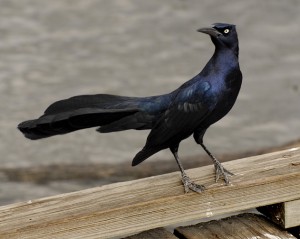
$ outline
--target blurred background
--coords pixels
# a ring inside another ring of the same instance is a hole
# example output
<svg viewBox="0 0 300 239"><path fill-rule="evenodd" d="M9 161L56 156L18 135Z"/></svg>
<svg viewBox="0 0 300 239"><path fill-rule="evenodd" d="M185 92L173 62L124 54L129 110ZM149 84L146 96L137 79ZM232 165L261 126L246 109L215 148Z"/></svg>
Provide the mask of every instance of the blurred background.
<svg viewBox="0 0 300 239"><path fill-rule="evenodd" d="M102 135L91 129L80 131L67 135L36 141L26 140L16 128L21 121L39 117L48 105L57 100L81 94L106 93L133 96L147 96L161 94L171 91L200 72L215 50L208 36L197 32L196 29L218 22L236 23L240 42L240 63L243 74L243 85L237 102L229 115L209 129L204 139L207 145L222 161L282 148L299 145L300 133L300 42L300 2L296 0L285 1L275 0L255 1L187 0L159 1L133 0L54 0L50 1L30 0L0 0L0 99L1 103L0 128L0 205L25 200L72 191L113 182L148 176L177 170L175 162L168 150L162 151L134 169L130 167L132 158L145 143L148 131L130 131ZM185 167L196 167L210 162L192 138L181 143L180 154Z"/></svg>

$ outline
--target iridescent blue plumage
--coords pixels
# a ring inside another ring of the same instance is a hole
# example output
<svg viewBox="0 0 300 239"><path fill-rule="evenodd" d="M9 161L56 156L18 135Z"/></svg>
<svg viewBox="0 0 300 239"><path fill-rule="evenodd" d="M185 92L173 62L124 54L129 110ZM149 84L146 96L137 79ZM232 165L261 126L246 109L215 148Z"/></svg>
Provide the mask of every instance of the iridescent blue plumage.
<svg viewBox="0 0 300 239"><path fill-rule="evenodd" d="M174 156L182 174L182 179L186 192L190 189L200 193L205 187L193 183L185 173L177 154L180 142L193 134L195 141L202 146L212 159L216 170L216 180L222 175L227 185L229 181L228 176L232 175L221 164L208 150L203 143L203 136L208 128L227 114L235 103L242 83L242 75L239 67L238 56L239 50L236 29L234 25L223 23L215 23L212 27L199 29L198 31L208 34L215 46L215 52L209 61L200 73L172 92L164 95L145 97L128 97L103 94L78 96L56 102L49 106L40 118L23 122L17 126L28 139L39 139L70 132L86 128L100 126L99 132L104 133L132 129L151 129L144 148L134 157L132 165L137 165L152 155L163 149L169 148Z"/></svg>

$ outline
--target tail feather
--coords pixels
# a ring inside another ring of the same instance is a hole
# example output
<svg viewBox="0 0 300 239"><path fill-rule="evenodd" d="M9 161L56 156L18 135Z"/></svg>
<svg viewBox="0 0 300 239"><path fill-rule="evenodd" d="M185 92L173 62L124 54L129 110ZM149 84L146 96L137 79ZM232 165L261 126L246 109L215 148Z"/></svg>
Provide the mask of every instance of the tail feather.
<svg viewBox="0 0 300 239"><path fill-rule="evenodd" d="M107 133L125 130L130 129L135 129L139 130L146 129L151 129L154 116L140 111L135 113L119 119L108 124L106 124L97 129L98 132L103 133Z"/></svg>
<svg viewBox="0 0 300 239"><path fill-rule="evenodd" d="M113 95L105 94L97 94L95 95L85 95L75 96L68 99L61 100L53 103L45 110L45 114L47 115L63 113L67 111L72 111L80 109L89 108L101 108L103 109L122 104L124 104L124 102L136 101L138 99L134 97L129 97Z"/></svg>
<svg viewBox="0 0 300 239"><path fill-rule="evenodd" d="M78 96L56 102L49 106L41 117L37 119L25 121L18 125L18 129L28 138L34 140L67 133L86 128L108 125L123 118L125 118L140 111L134 104L134 100L136 98L108 95L86 95L84 96Z"/></svg>
<svg viewBox="0 0 300 239"><path fill-rule="evenodd" d="M137 109L122 109L117 110L105 109L81 109L71 112L66 112L55 115L44 115L39 118L35 120L31 120L23 122L18 125L18 128L24 135L26 137L33 140L44 138L56 135L64 134L86 128L101 126L135 113Z"/></svg>
<svg viewBox="0 0 300 239"><path fill-rule="evenodd" d="M29 120L23 122L18 125L18 129L23 133L25 137L30 139L34 140L42 138L47 137L47 135L51 132L46 132L45 128L43 131L42 127L36 127L36 120Z"/></svg>

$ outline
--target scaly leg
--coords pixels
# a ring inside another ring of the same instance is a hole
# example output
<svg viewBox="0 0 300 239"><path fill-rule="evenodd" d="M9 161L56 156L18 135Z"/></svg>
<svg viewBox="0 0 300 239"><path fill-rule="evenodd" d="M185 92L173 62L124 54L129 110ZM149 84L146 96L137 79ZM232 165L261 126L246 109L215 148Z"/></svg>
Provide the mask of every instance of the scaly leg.
<svg viewBox="0 0 300 239"><path fill-rule="evenodd" d="M204 191L205 187L203 185L199 185L191 181L191 180L187 175L185 172L183 167L179 159L178 154L178 147L170 148L170 149L174 156L178 166L181 172L182 176L182 182L184 186L185 193L188 193L189 191L190 190L200 193Z"/></svg>
<svg viewBox="0 0 300 239"><path fill-rule="evenodd" d="M202 147L210 157L212 160L214 164L216 175L216 183L219 179L221 175L222 176L227 186L230 182L228 177L231 176L235 175L223 167L220 161L215 157L212 154L206 147L203 143L200 143L200 144Z"/></svg>

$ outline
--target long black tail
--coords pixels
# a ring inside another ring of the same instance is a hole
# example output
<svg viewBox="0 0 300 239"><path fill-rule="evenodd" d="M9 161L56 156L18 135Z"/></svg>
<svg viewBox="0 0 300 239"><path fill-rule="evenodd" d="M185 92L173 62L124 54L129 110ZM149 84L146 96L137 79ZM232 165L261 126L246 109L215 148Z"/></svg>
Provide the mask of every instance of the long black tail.
<svg viewBox="0 0 300 239"><path fill-rule="evenodd" d="M118 96L110 95L101 94L97 95L87 95L77 96L64 100L59 101L54 103L47 108L44 114L40 118L23 122L18 125L18 129L28 138L34 140L67 133L86 128L101 126L104 126L98 130L101 132L109 132L130 129L140 129L149 128L150 119L146 112L142 112L138 107L139 98Z"/></svg>

